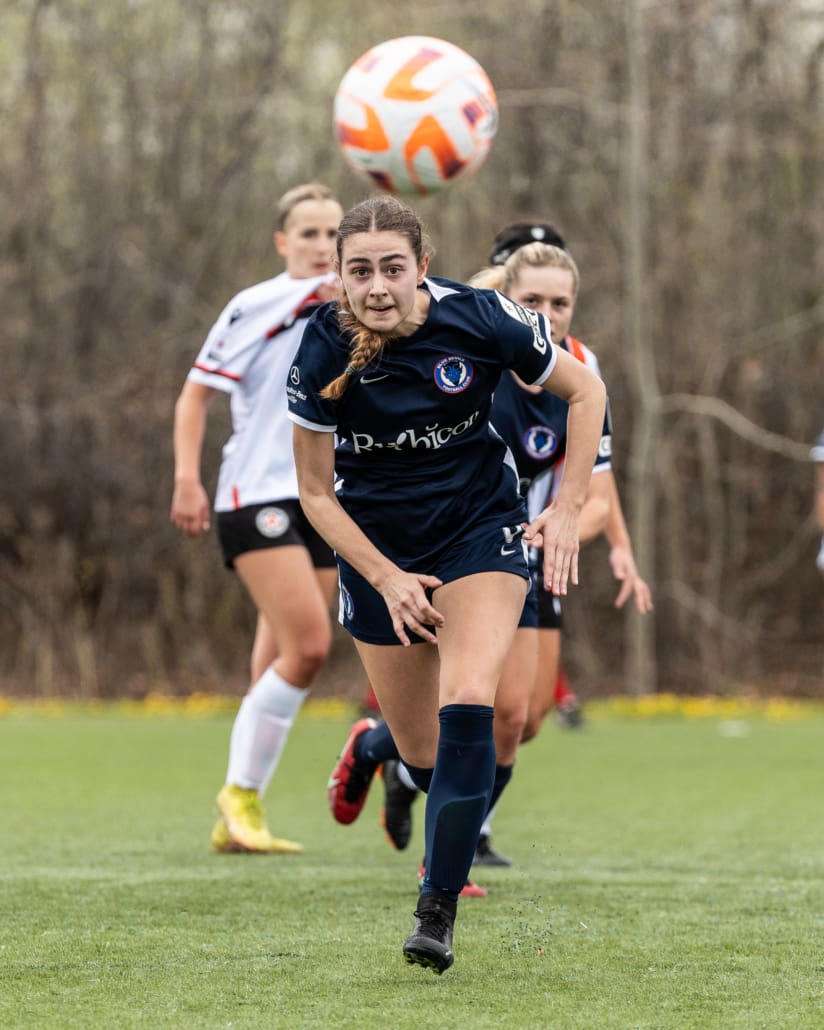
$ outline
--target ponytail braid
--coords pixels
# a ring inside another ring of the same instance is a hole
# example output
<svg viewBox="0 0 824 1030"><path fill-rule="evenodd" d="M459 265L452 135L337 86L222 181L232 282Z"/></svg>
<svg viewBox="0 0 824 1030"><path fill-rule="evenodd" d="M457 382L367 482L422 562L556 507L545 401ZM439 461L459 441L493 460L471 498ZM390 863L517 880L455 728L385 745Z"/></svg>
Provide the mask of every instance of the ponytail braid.
<svg viewBox="0 0 824 1030"><path fill-rule="evenodd" d="M365 368L373 359L381 354L386 340L381 334L366 327L352 313L345 291L341 291L342 295L339 299L338 319L341 330L351 338L349 362L343 372L320 392L321 397L332 400L339 400L346 390L353 375Z"/></svg>

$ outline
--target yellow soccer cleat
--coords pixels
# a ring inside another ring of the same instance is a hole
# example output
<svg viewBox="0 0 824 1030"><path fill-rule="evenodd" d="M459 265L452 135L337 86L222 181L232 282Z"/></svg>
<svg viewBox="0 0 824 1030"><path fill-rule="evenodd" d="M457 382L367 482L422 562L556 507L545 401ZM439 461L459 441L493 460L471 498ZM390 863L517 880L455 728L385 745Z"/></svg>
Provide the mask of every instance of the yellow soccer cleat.
<svg viewBox="0 0 824 1030"><path fill-rule="evenodd" d="M227 836L235 846L233 850L238 850L259 853L299 854L303 851L302 846L295 842L273 837L267 827L262 804L257 790L253 788L244 788L234 785L227 785L222 788L217 797L217 806L224 822ZM213 831L213 846L215 846L215 836L220 837L217 825ZM216 850L227 851L229 847L225 846Z"/></svg>
<svg viewBox="0 0 824 1030"><path fill-rule="evenodd" d="M233 840L230 835L224 819L220 816L212 829L211 838L211 844L213 849L220 853L235 853L244 851L243 847Z"/></svg>

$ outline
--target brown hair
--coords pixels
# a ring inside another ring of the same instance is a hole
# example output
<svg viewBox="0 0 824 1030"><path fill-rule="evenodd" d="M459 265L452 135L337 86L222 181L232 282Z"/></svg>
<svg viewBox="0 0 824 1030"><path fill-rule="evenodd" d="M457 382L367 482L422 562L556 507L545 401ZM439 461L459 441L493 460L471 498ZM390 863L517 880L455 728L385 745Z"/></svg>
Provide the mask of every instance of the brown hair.
<svg viewBox="0 0 824 1030"><path fill-rule="evenodd" d="M337 199L330 188L319 183L309 183L295 186L285 193L278 202L276 210L276 227L279 232L284 229L289 216L299 203L310 200L331 200L337 203Z"/></svg>
<svg viewBox="0 0 824 1030"><path fill-rule="evenodd" d="M351 236L362 233L390 231L399 233L407 239L418 266L425 255L434 253L421 222L413 210L394 196L381 194L371 197L358 204L344 215L337 232L337 253L339 264L342 264L343 243ZM344 372L328 384L319 394L324 398L336 400L343 395L352 376L381 354L387 339L386 335L369 329L358 320L351 310L345 290L341 290L338 314L339 327L350 339L349 362Z"/></svg>

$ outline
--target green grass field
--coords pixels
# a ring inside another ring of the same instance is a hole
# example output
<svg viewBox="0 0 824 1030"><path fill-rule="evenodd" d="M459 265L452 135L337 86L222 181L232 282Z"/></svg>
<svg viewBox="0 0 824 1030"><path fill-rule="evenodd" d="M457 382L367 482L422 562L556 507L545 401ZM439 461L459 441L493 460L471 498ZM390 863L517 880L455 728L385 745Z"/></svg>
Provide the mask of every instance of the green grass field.
<svg viewBox="0 0 824 1030"><path fill-rule="evenodd" d="M213 797L223 778L232 714L132 716L117 709L69 709L57 718L24 710L0 717L3 826L0 860L0 1027L124 1027L423 1028L824 1028L824 717L814 713L797 721L636 719L597 713L579 733L547 725L540 739L524 748L496 824L496 844L518 864L478 874L490 896L460 903L453 966L443 977L405 965L399 949L412 924L424 805L417 803L415 836L408 852L393 852L377 825L381 788L377 782L359 823L347 828L334 824L325 805L325 782L350 717L300 718L267 801L272 831L304 842L304 857L221 856L208 850Z"/></svg>

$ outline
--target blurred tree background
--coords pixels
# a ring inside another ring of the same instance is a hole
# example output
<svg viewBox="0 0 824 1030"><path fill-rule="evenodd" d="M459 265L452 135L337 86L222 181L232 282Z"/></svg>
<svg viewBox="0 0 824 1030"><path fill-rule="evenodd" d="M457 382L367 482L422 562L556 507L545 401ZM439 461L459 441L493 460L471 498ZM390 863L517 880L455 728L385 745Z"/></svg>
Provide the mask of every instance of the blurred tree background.
<svg viewBox="0 0 824 1030"><path fill-rule="evenodd" d="M500 98L500 129L490 157L476 178L416 203L438 247L433 272L463 279L485 264L494 232L515 217L543 217L561 227L583 272L574 332L597 352L610 392L615 424L615 466L642 571L653 587L656 609L646 620L614 609L606 546L596 542L582 556L582 586L567 603L566 661L580 693L658 690L824 694L824 586L816 572L809 447L824 420L824 9L814 0L523 0L513 9L492 0L421 0L407 9L324 0L111 0L6 0L0 13L1 213L0 268L3 374L0 408L0 688L8 693L94 697L244 688L254 613L211 539L185 541L170 526L172 406L205 333L232 293L281 270L271 245L273 203L288 186L313 178L329 183L349 205L370 191L340 159L331 129L332 97L345 70L368 46L400 34L440 35L469 51L487 70ZM319 691L361 691L350 644L340 636ZM212 487L229 422L225 404L214 406L204 464Z"/></svg>

